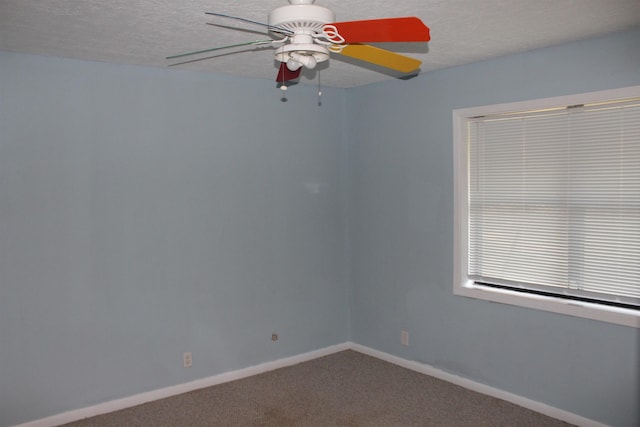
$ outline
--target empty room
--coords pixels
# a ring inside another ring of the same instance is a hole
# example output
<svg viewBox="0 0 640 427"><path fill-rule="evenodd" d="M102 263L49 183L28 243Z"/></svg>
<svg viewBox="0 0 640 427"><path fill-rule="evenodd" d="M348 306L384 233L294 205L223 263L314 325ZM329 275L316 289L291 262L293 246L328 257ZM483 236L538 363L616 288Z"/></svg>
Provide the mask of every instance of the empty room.
<svg viewBox="0 0 640 427"><path fill-rule="evenodd" d="M640 0L408 0L404 1L324 0L213 1L117 0L108 2L0 0L0 426L119 425L425 426L532 425L639 426L640 417Z"/></svg>

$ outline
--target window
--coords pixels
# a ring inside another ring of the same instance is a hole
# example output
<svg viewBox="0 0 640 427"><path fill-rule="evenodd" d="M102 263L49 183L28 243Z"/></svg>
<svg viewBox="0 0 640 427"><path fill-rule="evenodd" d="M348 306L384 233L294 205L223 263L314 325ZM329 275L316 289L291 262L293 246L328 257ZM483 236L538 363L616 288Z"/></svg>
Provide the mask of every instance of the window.
<svg viewBox="0 0 640 427"><path fill-rule="evenodd" d="M454 110L455 197L454 290L456 294L640 327L640 86L609 91L509 104Z"/></svg>

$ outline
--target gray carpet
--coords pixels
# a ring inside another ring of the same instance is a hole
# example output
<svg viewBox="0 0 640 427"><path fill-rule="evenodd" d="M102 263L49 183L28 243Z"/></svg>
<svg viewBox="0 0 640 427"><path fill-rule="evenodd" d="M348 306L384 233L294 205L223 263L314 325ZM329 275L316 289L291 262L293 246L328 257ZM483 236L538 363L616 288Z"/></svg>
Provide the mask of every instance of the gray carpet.
<svg viewBox="0 0 640 427"><path fill-rule="evenodd" d="M377 359L354 351L345 351L286 368L156 401L142 405L68 424L67 427L104 426L305 426L382 426L386 427L401 426L567 426L568 424L501 400L483 395L463 388Z"/></svg>

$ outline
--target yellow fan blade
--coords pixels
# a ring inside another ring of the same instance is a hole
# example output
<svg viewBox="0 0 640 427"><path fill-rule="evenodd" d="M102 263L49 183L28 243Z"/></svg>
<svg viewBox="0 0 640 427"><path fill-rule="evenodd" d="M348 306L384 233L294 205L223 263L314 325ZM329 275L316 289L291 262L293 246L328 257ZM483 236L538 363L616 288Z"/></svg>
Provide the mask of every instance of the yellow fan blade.
<svg viewBox="0 0 640 427"><path fill-rule="evenodd" d="M420 66L422 61L387 50L364 44L348 44L339 53L345 56L353 58L381 66L404 73L409 73L417 70Z"/></svg>

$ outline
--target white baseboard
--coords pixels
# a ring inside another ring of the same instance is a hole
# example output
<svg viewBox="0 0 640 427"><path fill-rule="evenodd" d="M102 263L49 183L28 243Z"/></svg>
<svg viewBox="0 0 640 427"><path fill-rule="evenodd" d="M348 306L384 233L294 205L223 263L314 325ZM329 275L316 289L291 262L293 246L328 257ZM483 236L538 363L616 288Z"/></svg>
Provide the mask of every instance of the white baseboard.
<svg viewBox="0 0 640 427"><path fill-rule="evenodd" d="M48 427L67 423L139 405L145 403L236 380L304 362L349 349L383 360L408 369L446 381L477 392L504 400L563 421L576 425L586 427L606 427L605 425L570 412L480 383L441 370L427 364L411 361L352 342L347 342L340 344L305 353L298 355L260 364L250 367L151 391L55 415L18 425L13 427Z"/></svg>
<svg viewBox="0 0 640 427"><path fill-rule="evenodd" d="M297 355L268 362L246 368L228 372L213 376L155 390L79 409L66 412L18 425L13 427L50 427L84 419L90 417L128 408L149 402L220 384L233 381L311 360L351 348L348 342Z"/></svg>
<svg viewBox="0 0 640 427"><path fill-rule="evenodd" d="M441 370L432 366L415 361L411 361L358 344L349 342L349 348L351 349L414 371L434 377L480 393L510 402L537 412L578 426L587 427L606 427L606 425L570 412L496 388L462 377Z"/></svg>

